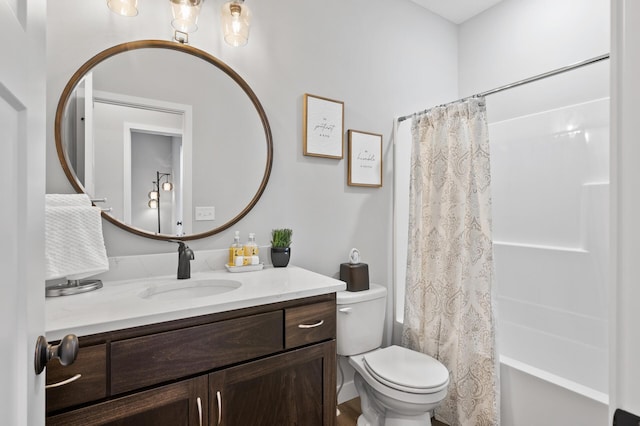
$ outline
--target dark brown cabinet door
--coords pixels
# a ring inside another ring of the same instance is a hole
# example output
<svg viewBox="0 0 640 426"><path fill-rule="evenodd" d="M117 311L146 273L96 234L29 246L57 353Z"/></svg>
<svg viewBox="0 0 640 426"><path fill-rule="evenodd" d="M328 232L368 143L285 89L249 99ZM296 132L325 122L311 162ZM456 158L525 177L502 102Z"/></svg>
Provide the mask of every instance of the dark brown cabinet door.
<svg viewBox="0 0 640 426"><path fill-rule="evenodd" d="M208 421L207 410L207 375L161 387L108 401L47 418L47 426L60 425L69 426L195 426L206 425Z"/></svg>
<svg viewBox="0 0 640 426"><path fill-rule="evenodd" d="M209 424L215 426L334 426L336 410L335 391L335 359L336 355L335 340L322 343L209 374Z"/></svg>

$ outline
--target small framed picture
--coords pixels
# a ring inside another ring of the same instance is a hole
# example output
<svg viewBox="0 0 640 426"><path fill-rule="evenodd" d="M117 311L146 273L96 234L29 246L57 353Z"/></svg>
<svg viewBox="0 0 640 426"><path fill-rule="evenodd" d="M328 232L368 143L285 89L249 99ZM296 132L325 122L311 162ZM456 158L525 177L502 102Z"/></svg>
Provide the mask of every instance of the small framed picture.
<svg viewBox="0 0 640 426"><path fill-rule="evenodd" d="M364 132L353 130L348 130L348 141L349 145L348 154L348 185L353 186L378 187L382 187L382 135L373 133Z"/></svg>
<svg viewBox="0 0 640 426"><path fill-rule="evenodd" d="M343 102L308 94L304 94L303 104L304 111L303 116L303 135L304 155L338 159L344 158L344 143L343 139L344 129L344 104Z"/></svg>

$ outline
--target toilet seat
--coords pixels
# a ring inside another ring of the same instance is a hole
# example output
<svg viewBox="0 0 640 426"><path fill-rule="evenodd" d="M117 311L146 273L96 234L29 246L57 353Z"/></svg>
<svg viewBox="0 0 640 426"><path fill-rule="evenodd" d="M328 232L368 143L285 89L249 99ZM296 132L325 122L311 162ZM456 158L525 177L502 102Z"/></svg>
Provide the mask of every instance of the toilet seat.
<svg viewBox="0 0 640 426"><path fill-rule="evenodd" d="M429 356L400 346L390 346L365 354L362 358L364 366L368 373L379 382L396 390L418 394L426 394L435 393L447 387L449 380L449 372L440 362Z"/></svg>

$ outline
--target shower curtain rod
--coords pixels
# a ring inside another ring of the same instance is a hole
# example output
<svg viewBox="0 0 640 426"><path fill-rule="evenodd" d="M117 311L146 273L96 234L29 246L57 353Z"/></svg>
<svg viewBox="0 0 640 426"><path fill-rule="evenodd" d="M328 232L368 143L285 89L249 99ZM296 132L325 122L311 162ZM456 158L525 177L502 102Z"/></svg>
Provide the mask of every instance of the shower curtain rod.
<svg viewBox="0 0 640 426"><path fill-rule="evenodd" d="M609 59L610 55L608 53L596 57L579 62L560 68L525 79L509 84L470 96L448 103L449 104L473 97L481 97L493 94L512 88L526 84L569 71L604 60ZM416 113L404 116L398 117L396 122L401 122L412 117L417 114L424 113L430 109L427 109Z"/></svg>

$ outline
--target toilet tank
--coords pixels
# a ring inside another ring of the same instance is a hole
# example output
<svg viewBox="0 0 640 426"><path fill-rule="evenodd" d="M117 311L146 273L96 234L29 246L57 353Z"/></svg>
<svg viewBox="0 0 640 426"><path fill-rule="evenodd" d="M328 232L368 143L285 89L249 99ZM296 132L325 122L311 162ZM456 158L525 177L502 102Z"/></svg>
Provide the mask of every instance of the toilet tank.
<svg viewBox="0 0 640 426"><path fill-rule="evenodd" d="M343 291L336 293L337 313L337 351L338 355L348 356L368 352L381 346L384 327L387 288L376 284L370 284L369 290L355 292Z"/></svg>

